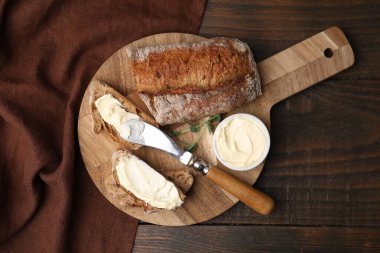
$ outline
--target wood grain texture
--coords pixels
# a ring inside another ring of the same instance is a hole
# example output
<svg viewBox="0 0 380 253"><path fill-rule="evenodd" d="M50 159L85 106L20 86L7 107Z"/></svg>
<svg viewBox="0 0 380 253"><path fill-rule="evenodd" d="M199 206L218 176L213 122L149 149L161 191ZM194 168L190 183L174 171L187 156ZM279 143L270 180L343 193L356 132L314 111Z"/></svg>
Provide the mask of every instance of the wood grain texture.
<svg viewBox="0 0 380 253"><path fill-rule="evenodd" d="M255 101L240 108L234 112L243 112L255 114L270 128L270 118L269 113L272 106L279 101L319 82L351 66L354 62L353 52L346 38L339 28L332 27L269 58L259 63L258 67L262 78L263 95ZM114 198L105 183L111 175L111 155L120 147L103 135L95 135L92 131L92 121L89 112L89 91L87 90L82 101L78 125L79 142L83 159L89 174L99 189L107 198L112 203L121 210L141 220L156 224L177 226L192 224L208 220L222 213L231 207L237 202L236 198L218 187L200 175L196 174L195 182L183 206L173 211L161 210L148 215L140 208L126 205ZM181 34L160 34L141 39L119 50L104 63L93 78L107 83L119 91L126 93L132 93L134 89L134 82L130 64L126 52L126 47L136 47L157 44L173 43L183 41L198 41L203 39L197 36ZM150 148L144 147L134 153L160 171L184 169L182 165L167 154ZM236 177L252 185L256 180L263 167L263 163L254 170L243 172L233 172ZM197 156L212 164L215 158L209 141L209 145L203 145L197 151ZM331 50L333 55L330 59L323 54L326 49Z"/></svg>
<svg viewBox="0 0 380 253"><path fill-rule="evenodd" d="M370 252L377 253L380 249L380 229L358 228L354 229L350 228L320 228L257 226L195 226L178 228L160 227L148 225L138 227L137 236L134 245L133 252L137 253L144 252L207 252L223 253L238 252L330 252L342 252L346 253L353 252Z"/></svg>
<svg viewBox="0 0 380 253"><path fill-rule="evenodd" d="M275 106L271 112L272 134L272 148L266 164L266 168L261 175L255 186L263 190L276 200L276 210L268 217L261 217L239 203L226 213L208 222L212 224L265 224L330 226L380 226L380 85L380 81L374 80L335 80L324 82L286 100Z"/></svg>
<svg viewBox="0 0 380 253"><path fill-rule="evenodd" d="M256 59L261 60L328 26L337 25L344 30L355 52L355 66L334 76L327 81L289 98L275 106L271 112L272 132L274 143L264 171L255 185L271 195L276 201L277 207L270 217L259 216L240 203L227 212L207 222L211 224L262 224L334 226L380 226L380 204L378 192L380 188L380 132L379 127L380 84L379 77L380 62L379 58L380 36L380 1L330 1L324 0L315 2L305 1L242 1L210 0L205 11L200 34L207 36L229 36L244 39L253 48Z"/></svg>
<svg viewBox="0 0 380 253"><path fill-rule="evenodd" d="M380 2L376 0L355 0L351 1L339 0L304 1L300 0L283 1L273 0L262 1L248 0L239 0L235 1L225 0L209 0L207 6L200 30L200 34L207 37L222 36L234 37L244 40L251 46L258 61L265 59L286 48L313 35L314 34L331 26L339 26L344 30L356 54L356 67L341 73L333 78L366 79L380 78L380 52L379 48L380 40Z"/></svg>
<svg viewBox="0 0 380 253"><path fill-rule="evenodd" d="M265 194L250 186L251 185L239 180L235 177L228 173L214 166L210 166L208 170L206 177L214 183L223 189L227 191L237 198L246 205L258 213L264 215L270 214L273 210L274 206L274 202L272 198Z"/></svg>

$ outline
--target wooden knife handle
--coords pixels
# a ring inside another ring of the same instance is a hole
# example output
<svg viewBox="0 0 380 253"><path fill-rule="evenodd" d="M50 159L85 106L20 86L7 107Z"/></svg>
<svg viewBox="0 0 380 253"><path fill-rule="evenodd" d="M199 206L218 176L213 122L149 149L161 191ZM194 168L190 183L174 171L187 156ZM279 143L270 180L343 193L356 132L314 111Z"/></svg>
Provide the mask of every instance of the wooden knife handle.
<svg viewBox="0 0 380 253"><path fill-rule="evenodd" d="M214 166L210 166L208 170L206 177L226 191L233 195L245 204L257 212L264 215L268 214L273 210L274 206L274 202L272 198L256 189L246 183L241 181L233 176Z"/></svg>

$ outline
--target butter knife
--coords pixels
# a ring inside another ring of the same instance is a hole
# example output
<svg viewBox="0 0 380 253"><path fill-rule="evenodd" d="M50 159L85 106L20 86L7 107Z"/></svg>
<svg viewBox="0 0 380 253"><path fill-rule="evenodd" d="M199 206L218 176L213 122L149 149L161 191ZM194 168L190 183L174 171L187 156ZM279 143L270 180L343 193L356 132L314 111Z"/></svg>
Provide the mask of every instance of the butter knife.
<svg viewBox="0 0 380 253"><path fill-rule="evenodd" d="M214 183L237 198L252 209L261 214L266 215L270 213L274 207L274 203L273 199L264 193L241 181L232 175L214 166L212 166L199 159L193 154L180 148L172 139L159 129L145 122L138 120L129 120L121 126L120 136L124 139L130 142L159 149L169 153L177 159L183 164L194 169L205 176Z"/></svg>

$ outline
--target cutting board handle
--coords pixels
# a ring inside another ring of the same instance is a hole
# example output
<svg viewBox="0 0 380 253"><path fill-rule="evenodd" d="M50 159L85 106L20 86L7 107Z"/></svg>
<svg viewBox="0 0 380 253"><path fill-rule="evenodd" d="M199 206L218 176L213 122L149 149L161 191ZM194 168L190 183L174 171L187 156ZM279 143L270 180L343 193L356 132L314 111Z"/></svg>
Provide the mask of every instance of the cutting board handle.
<svg viewBox="0 0 380 253"><path fill-rule="evenodd" d="M263 95L251 103L264 103L269 109L275 104L282 100L295 94L353 65L355 60L353 51L346 37L341 29L337 27L331 27L269 58L258 63L258 67L262 83Z"/></svg>

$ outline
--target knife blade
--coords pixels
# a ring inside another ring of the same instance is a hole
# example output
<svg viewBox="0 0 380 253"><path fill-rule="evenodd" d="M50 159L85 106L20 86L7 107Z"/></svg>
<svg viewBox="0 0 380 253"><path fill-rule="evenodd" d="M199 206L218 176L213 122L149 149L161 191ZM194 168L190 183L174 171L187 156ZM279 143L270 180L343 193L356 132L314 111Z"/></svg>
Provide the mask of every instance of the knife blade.
<svg viewBox="0 0 380 253"><path fill-rule="evenodd" d="M185 165L194 169L205 176L220 187L234 196L257 212L266 215L270 213L274 207L274 202L272 198L260 191L252 187L248 184L239 180L230 174L214 166L208 164L191 153L180 148L172 139L159 129L145 122L138 120L127 120L121 127L120 132L121 137L129 142L136 143L141 145L153 147L169 153Z"/></svg>

